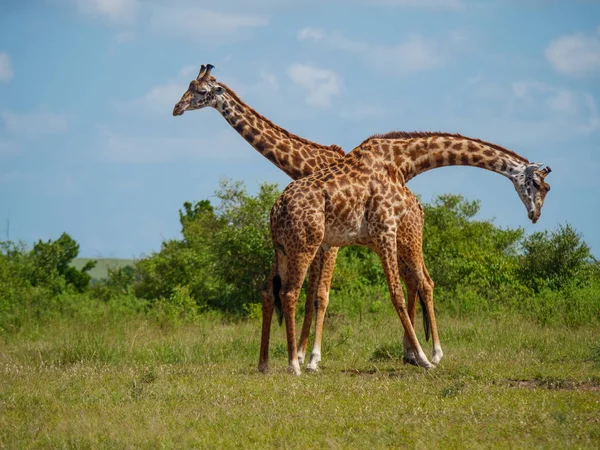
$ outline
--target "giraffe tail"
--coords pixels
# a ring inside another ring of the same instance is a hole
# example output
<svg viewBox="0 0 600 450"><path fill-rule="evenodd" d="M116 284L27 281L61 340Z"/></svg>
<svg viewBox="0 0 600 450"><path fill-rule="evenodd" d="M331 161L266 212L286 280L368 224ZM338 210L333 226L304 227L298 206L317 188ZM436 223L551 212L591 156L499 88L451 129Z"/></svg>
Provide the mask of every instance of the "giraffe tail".
<svg viewBox="0 0 600 450"><path fill-rule="evenodd" d="M281 289L282 285L280 274L276 274L273 278L273 283L272 281L275 309L276 309L279 325L281 325L283 321L283 312L281 299L280 294Z"/></svg>
<svg viewBox="0 0 600 450"><path fill-rule="evenodd" d="M430 328L431 328L428 310L421 294L421 290L418 290L418 295L421 306L423 318L423 324L425 332L426 341L429 341L430 335Z"/></svg>

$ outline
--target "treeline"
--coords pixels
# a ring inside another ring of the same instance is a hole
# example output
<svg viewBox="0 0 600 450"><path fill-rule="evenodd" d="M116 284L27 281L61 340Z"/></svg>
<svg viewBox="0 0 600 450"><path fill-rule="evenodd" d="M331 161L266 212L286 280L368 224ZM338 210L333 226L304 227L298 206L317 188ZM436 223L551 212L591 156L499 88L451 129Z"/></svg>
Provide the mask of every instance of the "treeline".
<svg viewBox="0 0 600 450"><path fill-rule="evenodd" d="M260 313L260 292L270 269L273 254L269 230L269 212L280 191L276 185L263 184L255 195L249 194L241 182L223 181L215 194L216 201L203 200L193 204L186 201L179 213L182 238L164 241L160 250L136 262L134 266L110 270L107 279L92 283L88 273L94 263L89 263L79 271L70 265L78 253L78 244L65 233L55 241L36 243L31 250L19 244L3 241L0 254L0 330L18 329L24 321L62 314L80 315L93 314L109 309L123 313L146 314L169 323L192 319L203 312L222 311L229 315L258 317ZM429 204L425 203L424 253L426 264L435 283L436 311L457 315L514 311L544 323L553 322L576 325L600 320L600 266L579 234L568 223L553 230L525 235L522 229L502 228L487 220L475 220L480 204L455 195L441 195ZM384 275L378 257L366 248L348 247L340 251L332 284L330 311L347 314L377 314L389 300Z"/></svg>

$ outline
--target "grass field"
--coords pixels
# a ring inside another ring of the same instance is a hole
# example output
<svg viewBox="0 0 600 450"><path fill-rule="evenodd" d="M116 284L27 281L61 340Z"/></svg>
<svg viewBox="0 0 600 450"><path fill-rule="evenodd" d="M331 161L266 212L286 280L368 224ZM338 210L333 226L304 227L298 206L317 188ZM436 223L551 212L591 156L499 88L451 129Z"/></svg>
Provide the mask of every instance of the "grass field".
<svg viewBox="0 0 600 450"><path fill-rule="evenodd" d="M195 322L174 328L141 318L125 319L107 316L92 322L76 318L27 327L21 333L3 336L0 342L0 448L482 448L598 448L600 441L600 347L598 327L541 327L514 317L459 319L442 316L438 317L445 357L439 368L428 372L401 363L399 322L390 309L352 321L341 316L328 317L320 372L296 377L286 374L286 353L283 331L274 325L271 352L271 375L256 373L260 329L259 321L229 322L218 316L203 316Z"/></svg>
<svg viewBox="0 0 600 450"><path fill-rule="evenodd" d="M93 260L97 262L95 267L89 271L90 276L95 280L105 279L108 275L108 268L113 269L128 266L134 266L134 260L130 259L106 258L74 258L72 265L80 271L88 261Z"/></svg>

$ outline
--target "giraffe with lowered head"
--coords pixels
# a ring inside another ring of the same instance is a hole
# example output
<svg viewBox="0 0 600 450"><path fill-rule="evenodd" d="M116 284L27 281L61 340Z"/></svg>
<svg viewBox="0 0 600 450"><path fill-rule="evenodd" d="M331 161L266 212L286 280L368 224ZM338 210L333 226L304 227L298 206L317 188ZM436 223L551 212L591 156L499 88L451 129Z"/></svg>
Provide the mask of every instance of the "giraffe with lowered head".
<svg viewBox="0 0 600 450"><path fill-rule="evenodd" d="M455 134L394 132L372 136L339 161L309 176L293 182L285 189L272 208L270 222L275 254L273 285L275 306L282 309L285 319L288 350L288 367L293 374L300 374L295 338L295 313L298 297L307 268L318 251L332 246L359 245L367 246L377 253L382 263L393 304L398 314L418 365L427 368L435 367L426 357L417 339L402 292L398 262L398 249L402 244L403 229L398 225L407 206L406 182L418 174L441 166L462 165L478 167L499 173L511 180L533 223L539 219L546 194L551 189L544 179L552 169L533 163L513 152L493 144ZM272 308L268 305L262 319L270 324ZM262 347L268 344L268 338L263 337ZM261 360L261 365L266 366L269 362ZM415 271L422 269L414 266Z"/></svg>
<svg viewBox="0 0 600 450"><path fill-rule="evenodd" d="M229 87L218 81L211 75L212 65L202 66L196 79L191 81L189 87L173 110L173 115L178 116L185 112L210 106L218 110L229 124L248 142L267 159L294 179L306 176L341 159L344 155L343 149L334 145L325 146L301 138L274 124L244 103ZM433 314L433 284L423 263L422 248L423 211L417 198L407 188L406 193L406 209L401 215L399 224L404 231L401 236L402 245L398 249L402 277L407 286L408 303L411 320L415 319L417 297L428 299L430 314L426 314L423 300L424 319L427 336L430 325L434 349L433 361L438 362L443 357ZM329 298L329 290L337 253L337 246L318 251L310 270L304 321L300 338L298 356L302 364L306 351L311 324L316 306L316 322L315 339L308 370L317 370L321 355L320 350L324 317ZM274 300L271 285L272 275L262 293L263 303L263 312L269 319L263 318L262 342L267 344L262 346L260 360L268 361L268 341L270 321ZM405 362L415 363L413 351L405 336L404 342ZM267 371L267 365L260 365L260 370ZM416 273L414 267L420 268Z"/></svg>

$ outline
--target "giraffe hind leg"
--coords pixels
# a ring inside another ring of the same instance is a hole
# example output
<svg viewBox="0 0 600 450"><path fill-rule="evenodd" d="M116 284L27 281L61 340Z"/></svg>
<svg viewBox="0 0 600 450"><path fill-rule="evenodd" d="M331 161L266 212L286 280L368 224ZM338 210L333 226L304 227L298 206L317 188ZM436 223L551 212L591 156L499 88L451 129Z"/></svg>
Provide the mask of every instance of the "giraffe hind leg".
<svg viewBox="0 0 600 450"><path fill-rule="evenodd" d="M338 247L332 247L327 250L323 250L320 267L320 272L318 284L316 307L315 334L313 349L310 356L310 361L306 369L313 372L318 371L318 365L321 360L321 345L323 333L324 321L326 311L329 301L329 292L338 251Z"/></svg>
<svg viewBox="0 0 600 450"><path fill-rule="evenodd" d="M317 250L318 246L313 249L293 254L288 253L285 274L280 272L282 288L281 289L281 297L283 313L286 326L286 334L288 349L288 368L291 373L297 375L301 374L297 351L295 327L295 314L298 299L306 273L310 264L313 260Z"/></svg>

